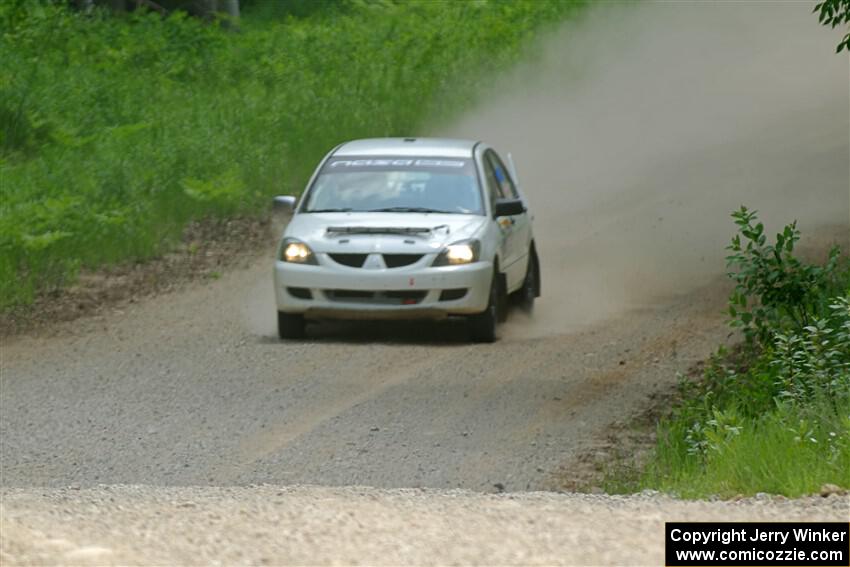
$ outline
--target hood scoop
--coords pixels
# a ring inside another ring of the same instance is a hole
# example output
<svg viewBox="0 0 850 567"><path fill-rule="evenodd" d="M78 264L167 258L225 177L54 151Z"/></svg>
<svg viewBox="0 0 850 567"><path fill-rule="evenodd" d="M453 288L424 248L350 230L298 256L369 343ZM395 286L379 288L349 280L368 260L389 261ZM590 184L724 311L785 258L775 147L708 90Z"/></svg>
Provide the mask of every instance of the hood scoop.
<svg viewBox="0 0 850 567"><path fill-rule="evenodd" d="M431 228L425 227L378 227L356 226L331 226L327 227L326 231L329 236L343 234L383 234L400 235L429 236L434 233L441 230L448 234L449 230L449 225L440 225Z"/></svg>

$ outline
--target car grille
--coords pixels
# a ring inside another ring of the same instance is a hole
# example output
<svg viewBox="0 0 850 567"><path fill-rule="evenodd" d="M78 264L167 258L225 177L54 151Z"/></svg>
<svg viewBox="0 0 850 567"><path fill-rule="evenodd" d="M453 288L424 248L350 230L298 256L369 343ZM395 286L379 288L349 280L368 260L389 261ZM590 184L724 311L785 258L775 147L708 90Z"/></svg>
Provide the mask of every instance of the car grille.
<svg viewBox="0 0 850 567"><path fill-rule="evenodd" d="M325 295L329 300L333 301L382 305L414 305L420 303L428 293L424 290L372 291L356 290L334 289L334 290L324 290Z"/></svg>
<svg viewBox="0 0 850 567"><path fill-rule="evenodd" d="M388 268L395 268L402 267L414 264L422 258L424 254L383 254L384 265ZM327 255L336 263L350 267L358 268L362 268L369 254L355 253L331 253Z"/></svg>
<svg viewBox="0 0 850 567"><path fill-rule="evenodd" d="M368 255L369 254L347 253L333 253L328 255L335 262L346 266L358 268L362 267Z"/></svg>
<svg viewBox="0 0 850 567"><path fill-rule="evenodd" d="M422 258L423 254L384 254L383 257L385 265L389 268L394 268L406 266L414 264Z"/></svg>

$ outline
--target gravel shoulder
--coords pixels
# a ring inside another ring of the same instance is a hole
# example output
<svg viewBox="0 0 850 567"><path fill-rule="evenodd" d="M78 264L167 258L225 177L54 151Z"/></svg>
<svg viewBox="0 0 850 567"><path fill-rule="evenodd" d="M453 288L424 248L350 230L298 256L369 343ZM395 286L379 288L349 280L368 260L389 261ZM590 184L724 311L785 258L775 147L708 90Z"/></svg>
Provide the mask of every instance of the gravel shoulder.
<svg viewBox="0 0 850 567"><path fill-rule="evenodd" d="M664 521L846 521L850 512L850 496L836 496L795 499L760 498L729 502L679 501L652 493L623 497L576 494L536 493L490 495L458 490L383 490L359 487L333 488L311 486L222 488L159 488L140 486L108 486L78 490L2 490L3 508L0 517L0 561L5 565L116 565L199 564L257 565L268 564L451 565L663 565Z"/></svg>
<svg viewBox="0 0 850 567"><path fill-rule="evenodd" d="M250 266L259 255L258 251L271 248L274 242L272 220L265 217L237 217L228 219L211 218L192 222L184 229L181 239L170 251L160 257L141 262L129 262L91 270L83 269L75 282L67 287L45 290L39 293L31 305L20 306L0 311L0 341L22 334L49 334L57 330L57 323L74 321L82 318L107 314L111 311L125 309L128 305L200 282L217 279L226 271Z"/></svg>

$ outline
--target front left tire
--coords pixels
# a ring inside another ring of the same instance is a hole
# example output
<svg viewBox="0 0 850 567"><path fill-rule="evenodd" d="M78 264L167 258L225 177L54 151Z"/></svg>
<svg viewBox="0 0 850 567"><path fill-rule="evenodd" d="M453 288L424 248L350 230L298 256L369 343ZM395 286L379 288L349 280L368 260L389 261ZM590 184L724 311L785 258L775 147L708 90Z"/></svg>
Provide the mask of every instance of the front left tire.
<svg viewBox="0 0 850 567"><path fill-rule="evenodd" d="M306 322L303 315L299 314L294 314L278 311L278 332L280 340L295 339L302 339L305 335Z"/></svg>

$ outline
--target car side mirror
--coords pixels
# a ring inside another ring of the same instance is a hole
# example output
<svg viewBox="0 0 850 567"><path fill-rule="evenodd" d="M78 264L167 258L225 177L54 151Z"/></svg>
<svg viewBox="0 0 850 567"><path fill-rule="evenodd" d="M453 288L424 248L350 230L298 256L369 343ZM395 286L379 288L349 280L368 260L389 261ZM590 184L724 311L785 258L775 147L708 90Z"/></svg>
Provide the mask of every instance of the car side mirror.
<svg viewBox="0 0 850 567"><path fill-rule="evenodd" d="M495 217L512 216L522 214L527 211L522 199L498 199L495 203Z"/></svg>
<svg viewBox="0 0 850 567"><path fill-rule="evenodd" d="M297 200L295 196L285 195L281 196L274 196L272 206L274 212L281 212L290 213L294 212L295 207Z"/></svg>

